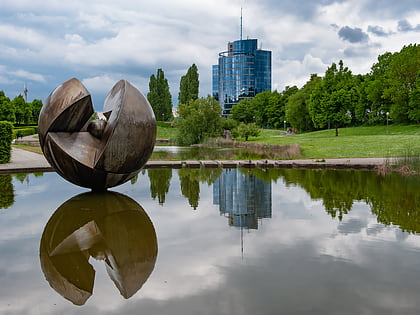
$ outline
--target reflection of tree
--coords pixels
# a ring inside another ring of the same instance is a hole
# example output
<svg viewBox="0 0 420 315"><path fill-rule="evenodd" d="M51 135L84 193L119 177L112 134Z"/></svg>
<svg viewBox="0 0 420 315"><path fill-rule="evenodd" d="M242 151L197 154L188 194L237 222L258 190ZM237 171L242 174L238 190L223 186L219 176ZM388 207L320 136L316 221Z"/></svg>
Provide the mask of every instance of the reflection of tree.
<svg viewBox="0 0 420 315"><path fill-rule="evenodd" d="M178 173L181 184L181 189L182 195L188 199L189 203L195 210L198 206L200 189L199 184L200 182L204 182L210 185L214 183L216 179L220 176L222 172L222 168L208 169L204 168L200 169L193 169L181 168Z"/></svg>
<svg viewBox="0 0 420 315"><path fill-rule="evenodd" d="M166 195L169 191L170 181L172 177L172 169L148 169L148 175L150 182L150 189L152 198L154 199L158 198L159 205L163 205L165 203Z"/></svg>
<svg viewBox="0 0 420 315"><path fill-rule="evenodd" d="M14 201L14 188L12 182L12 176L10 175L0 175L0 209L6 209L13 205Z"/></svg>
<svg viewBox="0 0 420 315"><path fill-rule="evenodd" d="M381 177L368 188L372 189L370 193L371 197L367 202L371 205L373 214L377 215L378 221L388 225L392 224L397 225L403 230L412 233L420 233L420 176L406 177L397 174L393 174L385 177ZM378 185L379 181L383 182Z"/></svg>
<svg viewBox="0 0 420 315"><path fill-rule="evenodd" d="M334 218L338 217L340 221L351 209L354 201L362 201L371 206L372 213L376 215L378 222L388 225L392 224L397 225L403 230L413 233L420 233L420 176L405 177L398 174L383 176L373 172L351 171L311 170L304 170L288 169L286 170L271 170L267 172L260 170L252 170L253 174L262 179L275 181L282 177L287 185L298 185L305 189L313 199L321 199L327 212Z"/></svg>

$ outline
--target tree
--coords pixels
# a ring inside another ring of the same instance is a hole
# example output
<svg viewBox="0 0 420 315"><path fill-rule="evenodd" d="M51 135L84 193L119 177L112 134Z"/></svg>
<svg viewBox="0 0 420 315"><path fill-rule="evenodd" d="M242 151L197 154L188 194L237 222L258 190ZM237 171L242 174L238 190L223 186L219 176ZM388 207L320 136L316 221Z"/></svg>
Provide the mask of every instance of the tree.
<svg viewBox="0 0 420 315"><path fill-rule="evenodd" d="M165 78L163 70L160 68L158 68L156 76L151 74L149 82L149 92L147 95L148 100L152 107L155 114L156 119L164 121L172 118L172 98L169 89L169 85L167 79Z"/></svg>
<svg viewBox="0 0 420 315"><path fill-rule="evenodd" d="M343 66L343 62L340 60L338 70L335 62L328 68L322 81L315 89L312 94L309 105L309 112L315 127L322 128L329 124L330 124L336 129L336 136L338 136L338 128L343 125L350 123L352 118L352 106L355 102L356 93L353 84L353 78L351 72L348 68Z"/></svg>
<svg viewBox="0 0 420 315"><path fill-rule="evenodd" d="M395 122L414 122L410 119L411 113L410 115L411 110L417 112L417 107L412 109L409 105L411 93L416 90L416 84L420 70L420 45L415 44L413 45L404 46L400 52L393 55L385 76L387 85L383 93L383 97L391 101L390 115ZM413 113L413 117L417 117L417 115Z"/></svg>
<svg viewBox="0 0 420 315"><path fill-rule="evenodd" d="M15 122L22 125L31 123L32 117L32 115L31 104L27 103L23 97L22 95L19 95L13 99L12 103L15 109Z"/></svg>
<svg viewBox="0 0 420 315"><path fill-rule="evenodd" d="M255 117L256 113L255 111L253 99L249 98L245 98L240 100L237 104L232 107L231 114L232 119L233 119L239 122L248 123L255 122Z"/></svg>
<svg viewBox="0 0 420 315"><path fill-rule="evenodd" d="M260 130L256 124L254 123L244 124L246 123L240 123L233 131L233 136L236 138L244 138L246 142L250 136L255 136L255 137L259 136L260 132Z"/></svg>
<svg viewBox="0 0 420 315"><path fill-rule="evenodd" d="M285 106L286 110L286 119L292 126L300 131L310 131L314 129L313 123L309 114L309 104L311 95L314 89L319 85L322 80L323 79L316 74L312 74L309 81L298 91L289 97Z"/></svg>
<svg viewBox="0 0 420 315"><path fill-rule="evenodd" d="M178 107L178 111L180 119L176 121L178 129L178 134L177 139L180 144L193 144L202 142L205 138L216 137L222 135L222 127L221 108L218 102L214 98L209 95L209 96L191 101L188 104L180 103Z"/></svg>
<svg viewBox="0 0 420 315"><path fill-rule="evenodd" d="M267 115L268 125L275 128L280 128L283 124L286 119L286 105L289 98L298 92L298 88L295 86L290 87L286 86L285 90L280 93L276 91L270 93L268 101L267 111Z"/></svg>
<svg viewBox="0 0 420 315"><path fill-rule="evenodd" d="M8 97L6 97L3 91L0 91L0 121L8 121L14 123L16 118L15 117L15 106L10 100Z"/></svg>
<svg viewBox="0 0 420 315"><path fill-rule="evenodd" d="M34 99L32 102L31 108L32 116L32 123L37 124L38 124L39 115L43 105L41 100Z"/></svg>
<svg viewBox="0 0 420 315"><path fill-rule="evenodd" d="M198 99L199 91L199 76L197 67L194 63L187 71L186 75L182 76L180 82L179 97L179 103L184 104L188 104L190 101Z"/></svg>

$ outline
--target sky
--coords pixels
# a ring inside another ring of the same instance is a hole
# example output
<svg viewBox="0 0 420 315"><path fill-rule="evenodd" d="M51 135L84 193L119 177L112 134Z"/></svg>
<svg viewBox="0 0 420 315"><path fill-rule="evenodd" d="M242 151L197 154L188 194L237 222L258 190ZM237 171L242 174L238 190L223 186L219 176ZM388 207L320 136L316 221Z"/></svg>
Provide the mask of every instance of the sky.
<svg viewBox="0 0 420 315"><path fill-rule="evenodd" d="M314 72L322 76L329 65L340 60L355 74L367 74L378 56L386 52L398 52L406 45L419 43L420 33L420 1L416 0L253 0L177 0L142 0L74 0L70 1L52 0L0 0L0 90L12 99L23 92L25 83L28 90L28 102L37 99L45 100L52 90L68 79L76 77L84 84L91 94L96 110L101 111L106 95L118 80L125 79L132 83L146 96L150 76L162 68L169 83L173 104L177 105L180 79L194 62L198 66L200 85L200 96L206 96L212 92L212 65L217 64L218 53L227 50L227 42L240 39L240 24L241 6L243 14L243 38L257 38L260 48L272 51L272 90L283 91L286 86L302 86Z"/></svg>

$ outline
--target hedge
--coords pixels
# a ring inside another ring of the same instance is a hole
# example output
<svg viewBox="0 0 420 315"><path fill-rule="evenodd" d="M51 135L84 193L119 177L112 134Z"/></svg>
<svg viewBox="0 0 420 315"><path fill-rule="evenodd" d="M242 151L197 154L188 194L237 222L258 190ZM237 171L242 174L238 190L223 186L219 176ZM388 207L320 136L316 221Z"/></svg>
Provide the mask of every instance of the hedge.
<svg viewBox="0 0 420 315"><path fill-rule="evenodd" d="M13 131L13 137L15 140L18 136L19 135L23 136L27 136L35 134L39 133L38 132L38 127L34 126L36 127L29 127L19 128L15 128Z"/></svg>
<svg viewBox="0 0 420 315"><path fill-rule="evenodd" d="M10 122L4 121L0 121L0 163L8 163L10 162L11 154L11 143L13 139L13 124Z"/></svg>

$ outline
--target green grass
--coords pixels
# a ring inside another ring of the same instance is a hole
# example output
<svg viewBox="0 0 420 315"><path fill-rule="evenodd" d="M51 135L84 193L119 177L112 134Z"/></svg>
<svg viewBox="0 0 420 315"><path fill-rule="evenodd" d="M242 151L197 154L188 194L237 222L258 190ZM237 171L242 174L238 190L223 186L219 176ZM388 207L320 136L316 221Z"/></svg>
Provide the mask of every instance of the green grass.
<svg viewBox="0 0 420 315"><path fill-rule="evenodd" d="M177 128L169 128L158 126L157 127L157 138L167 138L172 139L170 138L175 138L177 130L175 129Z"/></svg>
<svg viewBox="0 0 420 315"><path fill-rule="evenodd" d="M400 156L407 147L416 148L420 148L420 125L389 125L387 134L386 126L339 128L339 137L335 137L335 131L334 129L281 137L275 137L275 135L285 135L280 131L262 130L260 137L251 138L250 141L271 144L299 144L302 149L302 158L316 158L320 159L325 158L368 157L391 157Z"/></svg>

